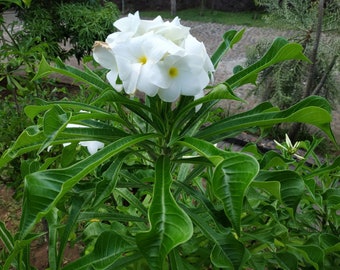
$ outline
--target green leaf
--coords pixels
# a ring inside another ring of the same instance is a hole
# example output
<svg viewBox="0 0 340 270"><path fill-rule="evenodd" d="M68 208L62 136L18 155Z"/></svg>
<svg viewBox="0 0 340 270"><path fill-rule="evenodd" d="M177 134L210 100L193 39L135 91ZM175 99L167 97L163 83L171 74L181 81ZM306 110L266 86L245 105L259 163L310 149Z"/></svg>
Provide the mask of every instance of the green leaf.
<svg viewBox="0 0 340 270"><path fill-rule="evenodd" d="M148 262L151 269L161 269L165 258L171 250L180 244L185 242L190 239L193 233L193 227L190 219L184 211L178 206L171 193L170 189L172 181L170 171L170 161L168 157L162 156L156 161L156 177L154 186L153 197L149 212L149 218L151 229L147 232L142 232L136 235L137 244L140 250Z"/></svg>
<svg viewBox="0 0 340 270"><path fill-rule="evenodd" d="M154 138L155 134L148 134L144 135L132 135L118 140L105 147L101 150L85 159L67 168L61 169L54 169L43 171L38 171L25 177L25 186L23 206L23 213L20 225L20 237L23 238L36 223L49 212L66 193L79 181L98 166L113 156L133 145L148 139Z"/></svg>
<svg viewBox="0 0 340 270"><path fill-rule="evenodd" d="M324 201L330 209L331 208L339 209L340 205L340 189L338 188L329 188L323 195Z"/></svg>
<svg viewBox="0 0 340 270"><path fill-rule="evenodd" d="M330 123L332 120L330 112L331 112L331 107L326 99L316 96L311 96L285 110L279 111L275 108L270 106L267 102L259 105L253 109L247 112L238 114L221 120L212 124L198 132L195 137L213 142L220 141L229 135L234 133L236 131L240 132L249 128L258 127L266 127L281 123L286 123L299 122L313 125L319 128L323 131L335 142L334 136L330 127Z"/></svg>
<svg viewBox="0 0 340 270"><path fill-rule="evenodd" d="M58 253L56 265L57 265L58 269L60 268L63 262L63 258L66 246L68 242L71 233L73 232L74 228L79 220L79 215L81 214L81 210L84 205L84 199L79 196L75 196L72 200L72 203L70 208L70 212L66 222L65 227L60 235L60 238L58 244Z"/></svg>
<svg viewBox="0 0 340 270"><path fill-rule="evenodd" d="M303 180L301 176L297 173L293 171L286 170L278 171L263 171L261 170L254 182L255 183L265 181L270 183L274 182L275 183L279 182L281 186L280 191L282 202L289 207L293 208L295 210L300 201L302 196L304 192L305 185Z"/></svg>
<svg viewBox="0 0 340 270"><path fill-rule="evenodd" d="M22 0L23 4L24 3L26 7L30 7L30 5L32 1L33 0Z"/></svg>
<svg viewBox="0 0 340 270"><path fill-rule="evenodd" d="M323 248L326 255L329 254L337 252L340 252L340 240L339 236L331 234L326 233L322 233L319 237L320 246Z"/></svg>
<svg viewBox="0 0 340 270"><path fill-rule="evenodd" d="M225 238L223 242L218 245L215 245L211 253L211 260L215 267L231 269L241 269L249 255L243 244L236 239L232 235L228 234Z"/></svg>
<svg viewBox="0 0 340 270"><path fill-rule="evenodd" d="M300 60L309 61L307 57L303 53L303 48L300 44L296 43L290 43L283 38L276 38L271 46L264 56L257 62L246 68L240 71L225 81L229 86L233 89L247 83L255 83L256 78L258 73L268 67L280 62L288 60Z"/></svg>
<svg viewBox="0 0 340 270"><path fill-rule="evenodd" d="M183 260L179 253L181 252L179 251L175 248L169 254L169 263L171 267L171 269L182 269L184 270L185 268Z"/></svg>
<svg viewBox="0 0 340 270"><path fill-rule="evenodd" d="M23 258L18 262L15 260L17 259L19 254L24 252L27 247L35 240L42 236L44 234L29 234L31 235L27 235L26 239L20 240L15 240L14 243L14 247L12 251L6 259L5 263L3 266L3 270L7 270L11 269L12 264L16 264L16 263L20 264L19 269L28 269L25 267L28 267L29 263L29 259L27 256Z"/></svg>
<svg viewBox="0 0 340 270"><path fill-rule="evenodd" d="M264 190L269 193L275 197L279 200L281 200L281 185L279 181L270 181L266 182L258 181L253 181L251 184L252 187L258 188Z"/></svg>
<svg viewBox="0 0 340 270"><path fill-rule="evenodd" d="M237 234L240 235L241 218L243 201L246 191L251 182L257 174L259 170L259 166L256 160L251 156L241 153L237 153L227 152L226 159L217 166L212 179L212 189L215 195L223 204L226 215L232 224Z"/></svg>
<svg viewBox="0 0 340 270"><path fill-rule="evenodd" d="M228 266L232 265L232 268L228 269L240 269L250 257L249 253L242 243L237 240L230 232L224 233L216 232L211 225L211 222L207 222L205 216L203 212L204 218L203 218L187 207L183 206L183 208L190 217L194 223L201 231L207 239L211 240L215 245L211 253L211 258L214 264L222 266ZM219 258L220 255L223 258Z"/></svg>
<svg viewBox="0 0 340 270"><path fill-rule="evenodd" d="M88 221L94 219L106 220L124 222L145 222L145 219L140 217L131 215L125 214L106 212L103 213L99 212L81 212L78 218L78 221Z"/></svg>
<svg viewBox="0 0 340 270"><path fill-rule="evenodd" d="M240 233L240 223L242 210L243 200L246 190L253 179L257 174L259 170L259 165L255 158L244 153L229 152L219 149L212 144L203 140L188 137L177 143L186 146L204 156L212 162L216 167L213 177L212 184L212 189L216 197L221 200L224 206L224 210L229 220L238 234Z"/></svg>
<svg viewBox="0 0 340 270"><path fill-rule="evenodd" d="M11 231L8 231L5 225L1 220L0 223L0 239L9 253L10 252L13 250L14 246L14 240L10 232Z"/></svg>
<svg viewBox="0 0 340 270"><path fill-rule="evenodd" d="M118 177L126 155L122 153L115 158L107 170L103 173L103 178L105 178L96 185L96 190L94 200L92 203L92 206L95 207L99 206L112 192L115 187L118 180Z"/></svg>
<svg viewBox="0 0 340 270"><path fill-rule="evenodd" d="M220 246L216 245L215 245L211 253L211 260L215 267L233 269L233 265L228 256L228 253L224 253L224 252Z"/></svg>
<svg viewBox="0 0 340 270"><path fill-rule="evenodd" d="M134 113L140 117L147 123L148 123L156 129L160 131L164 131L164 121L155 107L149 107L142 103L138 101L133 100L126 97L112 89L107 89L109 90L105 91L99 99L106 102L111 102L117 104L121 104ZM160 99L157 96L156 98Z"/></svg>
<svg viewBox="0 0 340 270"><path fill-rule="evenodd" d="M283 156L278 153L272 150L267 152L266 152L261 159L260 164L261 169L266 170L277 167L281 166L285 167L292 161L284 158Z"/></svg>
<svg viewBox="0 0 340 270"><path fill-rule="evenodd" d="M174 133L177 134L179 133L183 136L192 131L196 124L205 119L206 115L211 112L211 107L219 101L225 99L236 100L241 102L245 102L235 95L227 85L223 84L218 84L207 94L201 98L189 102L179 110L174 112L176 113L174 117L175 121L173 125ZM199 105L203 104L201 108L196 112L194 112Z"/></svg>
<svg viewBox="0 0 340 270"><path fill-rule="evenodd" d="M287 245L289 251L293 254L297 256L301 256L317 270L322 269L323 269L324 261L325 257L324 252L319 246L315 245L309 245L297 246Z"/></svg>
<svg viewBox="0 0 340 270"><path fill-rule="evenodd" d="M227 53L227 51L233 47L233 45L237 43L242 37L244 33L245 29L239 30L241 31L231 30L227 31L223 36L223 40L211 57L211 60L213 64L215 69L216 69L223 56Z"/></svg>
<svg viewBox="0 0 340 270"><path fill-rule="evenodd" d="M32 80L36 80L47 76L54 73L58 73L69 77L74 79L78 82L82 82L88 84L96 89L100 92L106 89L112 87L108 83L104 82L101 78L89 69L87 69L84 71L71 66L67 66L60 60L56 59L57 67L51 67L43 56L36 74Z"/></svg>
<svg viewBox="0 0 340 270"><path fill-rule="evenodd" d="M222 162L227 158L228 154L227 152L220 149L216 147L212 144L206 141L190 137L186 137L181 141L176 142L181 145L186 146L192 150L202 155L212 162L213 165L216 166Z"/></svg>
<svg viewBox="0 0 340 270"><path fill-rule="evenodd" d="M2 2L2 4L6 4L6 3L10 4L14 4L20 7L22 7L22 5L21 0L1 0L0 2ZM24 3L26 2L24 1L23 1Z"/></svg>
<svg viewBox="0 0 340 270"><path fill-rule="evenodd" d="M42 145L41 146L38 152L38 154L48 147L51 143L66 126L68 122L70 119L70 114L68 114L64 111L63 111L61 107L60 107L56 105L49 110L45 113L43 120L43 131L46 138Z"/></svg>
<svg viewBox="0 0 340 270"><path fill-rule="evenodd" d="M278 263L284 270L289 270L298 269L298 262L296 256L293 255L293 254L286 252L279 252L281 253L276 253L275 256Z"/></svg>
<svg viewBox="0 0 340 270"><path fill-rule="evenodd" d="M146 216L148 215L147 210L141 201L132 194L128 189L124 188L116 188L114 191L115 194L119 194L119 196L123 197L133 208L140 211L142 215Z"/></svg>
<svg viewBox="0 0 340 270"><path fill-rule="evenodd" d="M25 153L38 149L43 141L44 141L45 137L43 133L39 128L38 126L30 126L23 131L13 145L8 149L4 152L0 159L0 167L4 166L5 165L13 159Z"/></svg>
<svg viewBox="0 0 340 270"><path fill-rule="evenodd" d="M338 156L333 162L331 165L324 166L313 169L308 175L304 176L305 179L310 179L320 175L324 174L328 175L333 172L335 173L340 171L340 156Z"/></svg>
<svg viewBox="0 0 340 270"><path fill-rule="evenodd" d="M24 111L27 116L33 121L36 116L43 112L47 111L56 106L60 106L63 110L68 111L73 111L78 112L82 110L90 113L91 111L91 114L86 114L84 113L80 114L84 117L89 116L91 116L91 119L103 119L118 120L115 118L113 118L113 114L108 113L107 111L91 105L79 102L65 101L52 101L54 102L43 101L39 100L39 105L29 105L24 108ZM96 116L97 118L94 117Z"/></svg>
<svg viewBox="0 0 340 270"><path fill-rule="evenodd" d="M83 256L79 259L65 266L62 270L71 270L75 269L79 270L86 269L106 269L113 264L127 252L132 250L134 247L129 244L122 236L112 231L105 231L98 237L94 248L93 252L87 255Z"/></svg>

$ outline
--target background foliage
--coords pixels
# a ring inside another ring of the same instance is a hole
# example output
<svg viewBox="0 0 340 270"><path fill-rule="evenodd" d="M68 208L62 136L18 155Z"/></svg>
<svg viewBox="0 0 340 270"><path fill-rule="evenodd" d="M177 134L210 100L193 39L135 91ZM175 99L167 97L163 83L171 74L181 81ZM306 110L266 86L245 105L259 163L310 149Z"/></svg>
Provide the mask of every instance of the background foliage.
<svg viewBox="0 0 340 270"><path fill-rule="evenodd" d="M102 6L98 1L22 1L16 1L1 1L4 10L16 6L19 18L23 21L14 21L9 25L5 24L3 17L0 18L0 38L2 42L0 48L0 95L2 99L0 106L0 117L7 120L0 123L0 149L2 153L12 142L14 137L18 136L23 128L30 123L23 113L23 106L34 103L37 98L53 100L73 96L78 92L77 99L86 99L86 93L78 88L59 83L56 79L40 80L32 81L42 56L52 63L56 57L63 59L75 57L80 61L84 56L89 55L94 41L105 39L106 33L114 31L112 23L119 17L119 11L115 5L110 2L106 3ZM19 177L17 168L19 165L17 160L1 171L1 180L5 182L11 182Z"/></svg>
<svg viewBox="0 0 340 270"><path fill-rule="evenodd" d="M338 76L340 71L338 60L340 48L340 34L338 24L340 16L340 6L338 1L325 1L325 7L323 11L320 11L318 1L297 1L293 0L279 1L270 1L262 0L256 2L260 5L265 7L267 11L265 19L269 24L278 28L291 29L291 40L300 43L304 48L306 55L311 59L315 58L312 55L315 44L319 42L317 32L318 12L323 12L322 25L322 36L317 50L315 63L316 65L315 72L312 77L312 82L307 92L325 97L335 105L339 100L340 93ZM270 100L281 107L286 108L306 96L306 83L310 75L308 72L311 63L303 62L292 62L294 61L280 64L264 72L258 90L263 100ZM265 51L269 45L270 41L262 41L262 43L256 45L249 53L248 61L251 63Z"/></svg>

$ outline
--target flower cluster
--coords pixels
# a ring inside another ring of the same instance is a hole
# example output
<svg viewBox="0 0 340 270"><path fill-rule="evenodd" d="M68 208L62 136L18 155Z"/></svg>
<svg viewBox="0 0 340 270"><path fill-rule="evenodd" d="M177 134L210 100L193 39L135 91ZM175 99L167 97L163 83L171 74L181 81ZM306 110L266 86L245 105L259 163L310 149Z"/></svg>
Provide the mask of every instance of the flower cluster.
<svg viewBox="0 0 340 270"><path fill-rule="evenodd" d="M107 74L107 79L114 88L120 92L123 88L126 93L131 94L138 90L149 96L154 96L158 94L161 99L167 102L174 102L180 95L193 96L202 96L204 88L208 85L214 69L203 43L200 42L189 33L189 28L182 25L177 17L171 22L165 21L159 16L153 20L141 20L137 11L134 15L130 14L126 17L118 20L113 25L119 30L111 34L107 37L106 42L97 41L94 46L93 53L94 59L105 68L110 70ZM122 84L118 84L117 81L122 82Z"/></svg>

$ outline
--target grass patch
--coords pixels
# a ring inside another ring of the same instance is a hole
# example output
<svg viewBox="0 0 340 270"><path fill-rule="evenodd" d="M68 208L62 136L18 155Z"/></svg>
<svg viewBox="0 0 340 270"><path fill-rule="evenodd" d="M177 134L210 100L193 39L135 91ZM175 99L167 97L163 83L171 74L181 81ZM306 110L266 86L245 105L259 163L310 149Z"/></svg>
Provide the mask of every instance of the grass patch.
<svg viewBox="0 0 340 270"><path fill-rule="evenodd" d="M202 11L200 8L195 8L193 9L188 9L177 11L176 17L177 16L183 20L205 22L211 22L223 24L228 25L238 25L258 27L266 27L267 25L263 18L263 13L257 11L241 12L226 12L214 10L206 9ZM140 16L143 18L153 18L159 15L166 19L170 19L174 18L169 11L140 11Z"/></svg>

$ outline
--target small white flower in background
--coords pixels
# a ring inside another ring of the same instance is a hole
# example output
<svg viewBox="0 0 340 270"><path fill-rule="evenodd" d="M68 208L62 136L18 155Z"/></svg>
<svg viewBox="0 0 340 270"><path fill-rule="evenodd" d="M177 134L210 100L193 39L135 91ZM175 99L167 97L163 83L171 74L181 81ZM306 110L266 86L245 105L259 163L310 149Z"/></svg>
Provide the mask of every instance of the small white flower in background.
<svg viewBox="0 0 340 270"><path fill-rule="evenodd" d="M181 95L201 97L203 90L208 84L212 75L214 68L203 44L200 42L189 33L189 28L182 25L177 17L171 22L165 21L159 16L153 20L141 20L137 11L134 15L130 14L126 17L118 20L113 24L119 31L111 34L107 37L106 42L101 42L97 41L94 45L93 54L94 59L105 68L110 70L107 75L107 79L114 88L119 91L123 88L126 93L131 94L138 90L150 96L154 96L158 94L161 99L167 102L173 102ZM116 83L118 77L122 82L122 86Z"/></svg>
<svg viewBox="0 0 340 270"><path fill-rule="evenodd" d="M78 143L80 144L79 145L86 147L88 151L91 155L95 153L100 149L104 147L104 143L97 141L82 141ZM85 126L77 124L67 124L66 128L87 128L87 126ZM64 143L63 146L65 147L71 143Z"/></svg>
<svg viewBox="0 0 340 270"><path fill-rule="evenodd" d="M87 147L88 152L92 155L97 152L104 147L104 144L102 142L96 141L86 141L82 142L79 142L79 145L86 147Z"/></svg>
<svg viewBox="0 0 340 270"><path fill-rule="evenodd" d="M88 152L92 155L98 151L100 149L104 147L104 143L97 141L82 141L78 144L84 147L87 147ZM87 128L87 126L76 124L67 124L66 128ZM64 148L72 143L63 143ZM51 150L52 146L49 146L47 149L48 153Z"/></svg>
<svg viewBox="0 0 340 270"><path fill-rule="evenodd" d="M295 144L293 145L288 135L286 133L285 135L285 145L280 144L280 143L275 140L274 141L277 146L286 153L290 156L295 156L300 159L304 159L305 158L295 153L298 151L301 142L299 141L295 142Z"/></svg>

